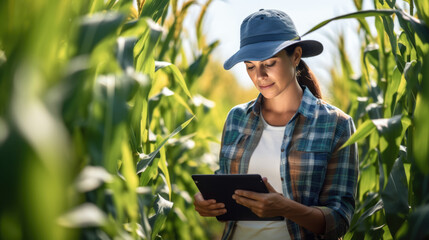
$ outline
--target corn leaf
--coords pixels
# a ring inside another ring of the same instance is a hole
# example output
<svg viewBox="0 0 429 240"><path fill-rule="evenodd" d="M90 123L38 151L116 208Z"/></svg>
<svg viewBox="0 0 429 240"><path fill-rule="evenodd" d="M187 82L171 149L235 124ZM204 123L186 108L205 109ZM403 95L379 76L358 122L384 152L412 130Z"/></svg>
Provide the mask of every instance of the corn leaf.
<svg viewBox="0 0 429 240"><path fill-rule="evenodd" d="M155 239L156 236L161 229L162 226L167 218L167 216L172 208L173 206L173 202L171 202L165 199L160 195L158 194L155 200L154 211L155 209L155 215L150 218L149 221L152 228L152 239Z"/></svg>
<svg viewBox="0 0 429 240"><path fill-rule="evenodd" d="M412 214L410 215L408 224L409 228L409 232L407 240L408 239L426 239L429 234L429 227L428 229L427 224L429 221L429 205L427 204L416 208Z"/></svg>
<svg viewBox="0 0 429 240"><path fill-rule="evenodd" d="M205 16L207 12L208 6L211 4L212 0L207 0L207 1L203 6L201 9L198 19L196 23L196 33L199 49L203 49L205 46L205 40L202 31L202 25Z"/></svg>
<svg viewBox="0 0 429 240"><path fill-rule="evenodd" d="M395 162L389 175L389 179L385 188L382 192L381 195L384 205L384 209L386 214L386 221L393 236L394 236L404 222L409 211L408 196L408 185L404 167L402 160L399 157Z"/></svg>
<svg viewBox="0 0 429 240"><path fill-rule="evenodd" d="M365 197L368 193L373 192L375 192L376 188L377 180L377 173L376 168L373 164L377 162L378 155L378 152L373 149L371 149L366 155L364 160L361 163L360 174L359 195L359 200L360 200L364 201L366 197Z"/></svg>
<svg viewBox="0 0 429 240"><path fill-rule="evenodd" d="M372 121L371 120L367 120L359 126L359 127L353 135L342 145L340 149L341 149L354 143L365 138L375 130L376 128Z"/></svg>
<svg viewBox="0 0 429 240"><path fill-rule="evenodd" d="M90 14L100 11L104 8L104 0L96 0L92 1L91 7L89 12Z"/></svg>
<svg viewBox="0 0 429 240"><path fill-rule="evenodd" d="M389 119L378 119L373 121L376 126L379 133L382 137L380 143L381 157L383 161L386 165L386 173L389 174L394 164L394 159L396 159L399 153L400 146L408 128L411 124L411 119L407 116L397 115Z"/></svg>
<svg viewBox="0 0 429 240"><path fill-rule="evenodd" d="M97 227L105 225L107 220L107 215L95 205L91 203L85 203L76 207L63 215L58 219L58 223L62 226L71 228L88 227Z"/></svg>
<svg viewBox="0 0 429 240"><path fill-rule="evenodd" d="M155 61L155 72L158 71L158 70L168 66L172 64L171 63L162 61Z"/></svg>
<svg viewBox="0 0 429 240"><path fill-rule="evenodd" d="M184 107L190 114L195 115L191 108L190 107L186 102L180 95L176 94L174 94L173 97L175 99L176 103L178 103Z"/></svg>
<svg viewBox="0 0 429 240"><path fill-rule="evenodd" d="M407 13L403 11L398 10L396 15L398 16L399 23L406 33L414 47L415 49L416 47L416 43L414 34L416 33L420 38L422 41L428 43L429 41L429 26L420 20L411 16Z"/></svg>
<svg viewBox="0 0 429 240"><path fill-rule="evenodd" d="M371 207L362 214L357 221L352 227L351 225L351 230L357 227L361 224L368 218L372 216L377 212L383 209L383 204L382 200L379 200L376 204Z"/></svg>
<svg viewBox="0 0 429 240"><path fill-rule="evenodd" d="M148 118L149 124L152 120L152 116L154 112L154 110L160 103L163 98L168 97L174 95L174 92L169 89L170 88L164 87L161 91L161 92L150 98L148 104L148 114L149 112Z"/></svg>
<svg viewBox="0 0 429 240"><path fill-rule="evenodd" d="M209 59L209 56L212 52L218 45L220 41L215 41L209 45L204 51L189 67L186 73L187 79L189 79L189 85L191 85L192 86L194 81L203 74L204 71Z"/></svg>
<svg viewBox="0 0 429 240"><path fill-rule="evenodd" d="M122 174L126 180L126 184L128 185L128 189L132 192L134 192L136 188L137 190L138 184L138 180L136 175L135 172L132 154L131 150L129 147L128 143L124 141L122 144L122 166L121 171L122 169Z"/></svg>
<svg viewBox="0 0 429 240"><path fill-rule="evenodd" d="M364 11L360 11L348 14L342 15L323 21L312 28L304 34L303 33L302 37L318 29L319 29L329 23L336 20L346 19L355 18L361 18L377 16L388 16L393 14L397 11L391 10L366 10Z"/></svg>
<svg viewBox="0 0 429 240"><path fill-rule="evenodd" d="M362 4L363 0L353 0L354 3L357 10L360 10L358 11L362 10Z"/></svg>
<svg viewBox="0 0 429 240"><path fill-rule="evenodd" d="M397 52L397 48L396 50L397 44L397 39L396 35L394 31L394 23L392 17L393 16L385 16L381 17L383 22L385 34L386 32L388 37L389 37L390 45L392 49L392 52L396 59Z"/></svg>
<svg viewBox="0 0 429 240"><path fill-rule="evenodd" d="M103 167L97 166L86 166L81 172L76 180L75 185L79 192L87 192L92 191L96 189L106 182L110 182L112 181L112 177Z"/></svg>
<svg viewBox="0 0 429 240"><path fill-rule="evenodd" d="M400 134L401 130L401 115L397 115L391 118L377 119L373 119L372 121L379 133L387 138L390 138L399 134Z"/></svg>
<svg viewBox="0 0 429 240"><path fill-rule="evenodd" d="M106 6L106 9L110 9L115 5L116 1L117 0L108 0L105 6Z"/></svg>
<svg viewBox="0 0 429 240"><path fill-rule="evenodd" d="M385 1L388 5L390 8L394 8L395 6L396 0L385 0Z"/></svg>
<svg viewBox="0 0 429 240"><path fill-rule="evenodd" d="M408 94L411 94L413 90L414 89L418 88L419 82L419 75L421 71L421 62L418 62L414 60L410 62L407 62L404 69L404 76L407 82L406 89Z"/></svg>
<svg viewBox="0 0 429 240"><path fill-rule="evenodd" d="M429 172L429 126L428 122L429 116L429 82L426 80L429 79L429 51L425 56L422 68L421 77L422 75L421 91L417 97L415 113L415 129L413 141L414 142L413 151L415 158L416 163L421 171L427 175Z"/></svg>
<svg viewBox="0 0 429 240"><path fill-rule="evenodd" d="M131 69L132 71L134 68L134 52L133 54L134 47L138 39L134 37L130 37L124 38L125 37L121 37L117 39L117 47L116 56L119 63L123 70L126 71Z"/></svg>
<svg viewBox="0 0 429 240"><path fill-rule="evenodd" d="M155 71L155 60L153 55L160 38L162 34L162 28L157 24L150 19L145 19L147 26L146 31L138 41L135 47L135 52L137 52L136 56L136 67L137 71L140 71L147 74L152 78Z"/></svg>
<svg viewBox="0 0 429 240"><path fill-rule="evenodd" d="M141 158L137 165L137 174L138 174L144 171L158 154L160 150L165 144L168 140L182 130L193 120L194 116L193 117L189 119L183 123L178 127L157 146L156 150L152 152L148 155L143 154L140 156Z"/></svg>
<svg viewBox="0 0 429 240"><path fill-rule="evenodd" d="M388 118L391 117L396 105L396 101L399 100L398 95L398 89L401 82L402 75L401 74L398 68L395 68L390 82L388 82L387 90L385 96L384 101L384 105L385 109L384 116Z"/></svg>
<svg viewBox="0 0 429 240"><path fill-rule="evenodd" d="M165 177L166 182L168 187L169 200L171 200L172 187L171 184L169 171L167 165L166 151L165 148L161 148L160 151L160 159L158 163L158 166L163 173ZM160 136L156 141L161 140Z"/></svg>
<svg viewBox="0 0 429 240"><path fill-rule="evenodd" d="M169 74L172 74L174 79L179 85L188 97L192 99L192 96L188 89L187 85L183 76L180 71L176 66L172 64L168 64L165 62L155 62L155 66L158 66L157 70L162 70Z"/></svg>
<svg viewBox="0 0 429 240"><path fill-rule="evenodd" d="M414 2L417 9L417 14L419 17L419 19L421 19L425 22L428 27L429 23L429 1L420 0L416 0L412 2Z"/></svg>
<svg viewBox="0 0 429 240"><path fill-rule="evenodd" d="M122 14L109 12L110 13L97 13L91 16L86 16L81 19L79 31L77 39L78 53L83 54L91 52L92 50L98 43L118 29L125 17Z"/></svg>
<svg viewBox="0 0 429 240"><path fill-rule="evenodd" d="M140 17L149 17L155 22L156 22L164 15L164 11L166 11L168 7L169 0L146 0L144 3L143 7L141 10Z"/></svg>

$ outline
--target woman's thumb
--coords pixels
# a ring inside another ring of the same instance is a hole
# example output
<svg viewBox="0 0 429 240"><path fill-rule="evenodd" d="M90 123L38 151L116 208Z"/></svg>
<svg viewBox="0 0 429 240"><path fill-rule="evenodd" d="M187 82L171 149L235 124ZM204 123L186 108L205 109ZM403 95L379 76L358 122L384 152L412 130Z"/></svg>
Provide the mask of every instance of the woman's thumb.
<svg viewBox="0 0 429 240"><path fill-rule="evenodd" d="M269 180L265 177L262 178L262 179L264 182L267 188L270 193L277 193L277 192L268 181Z"/></svg>

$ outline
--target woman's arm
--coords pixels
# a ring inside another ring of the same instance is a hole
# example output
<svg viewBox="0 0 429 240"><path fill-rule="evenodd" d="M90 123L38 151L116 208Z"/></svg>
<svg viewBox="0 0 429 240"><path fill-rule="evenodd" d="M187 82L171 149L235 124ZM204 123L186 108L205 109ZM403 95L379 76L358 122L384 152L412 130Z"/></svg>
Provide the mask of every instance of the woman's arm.
<svg viewBox="0 0 429 240"><path fill-rule="evenodd" d="M259 193L241 190L237 190L233 196L236 202L249 208L257 215L260 217L268 217L283 216L288 219L293 221L303 227L316 234L323 234L325 230L325 218L323 212L319 209L315 207L310 207L287 198L281 194L276 192L272 186L268 182L266 178L263 179L270 193Z"/></svg>
<svg viewBox="0 0 429 240"><path fill-rule="evenodd" d="M355 200L359 170L358 150L357 143L352 144L346 147L342 147L345 143L355 131L355 127L352 118L343 116L338 118L333 145L333 151L329 159L326 171L324 183L323 187L319 195L319 202L317 207L323 212L326 220L326 228L323 237L326 239L337 239L345 234L350 226L355 207Z"/></svg>

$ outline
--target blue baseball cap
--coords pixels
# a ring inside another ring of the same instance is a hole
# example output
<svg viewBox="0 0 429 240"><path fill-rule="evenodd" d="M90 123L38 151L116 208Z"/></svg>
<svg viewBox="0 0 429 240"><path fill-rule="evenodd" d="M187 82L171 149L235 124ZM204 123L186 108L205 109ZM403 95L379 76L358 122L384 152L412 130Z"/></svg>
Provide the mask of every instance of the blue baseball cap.
<svg viewBox="0 0 429 240"><path fill-rule="evenodd" d="M323 50L323 46L320 42L313 40L302 40L298 34L293 22L287 14L279 10L267 9L262 9L250 15L243 20L240 30L240 49L224 63L224 68L228 70L238 63L244 61L262 61L271 57L287 47L297 44L302 47L302 57L309 57L319 55Z"/></svg>

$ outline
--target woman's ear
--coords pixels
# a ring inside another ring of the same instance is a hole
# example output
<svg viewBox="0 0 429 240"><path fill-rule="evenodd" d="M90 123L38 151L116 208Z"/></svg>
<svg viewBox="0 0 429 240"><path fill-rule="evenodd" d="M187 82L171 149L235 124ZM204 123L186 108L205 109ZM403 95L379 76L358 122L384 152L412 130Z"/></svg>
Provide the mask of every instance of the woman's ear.
<svg viewBox="0 0 429 240"><path fill-rule="evenodd" d="M295 67L297 67L301 59L302 53L302 48L299 46L295 47L295 48L294 52L292 56L293 56L293 62Z"/></svg>

